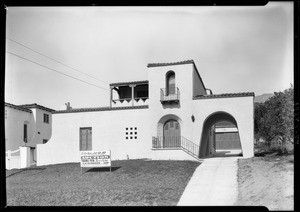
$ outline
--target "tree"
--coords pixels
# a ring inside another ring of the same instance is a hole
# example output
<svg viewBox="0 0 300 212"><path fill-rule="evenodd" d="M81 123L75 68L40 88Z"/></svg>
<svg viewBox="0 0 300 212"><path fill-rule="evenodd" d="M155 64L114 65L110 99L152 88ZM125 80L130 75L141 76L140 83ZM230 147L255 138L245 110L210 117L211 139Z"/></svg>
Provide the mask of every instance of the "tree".
<svg viewBox="0 0 300 212"><path fill-rule="evenodd" d="M272 142L280 141L280 142L284 147L287 141L293 142L294 138L294 89L291 85L291 88L287 89L282 92L275 92L273 96L264 103L259 103L255 105L255 139L264 138L270 148Z"/></svg>

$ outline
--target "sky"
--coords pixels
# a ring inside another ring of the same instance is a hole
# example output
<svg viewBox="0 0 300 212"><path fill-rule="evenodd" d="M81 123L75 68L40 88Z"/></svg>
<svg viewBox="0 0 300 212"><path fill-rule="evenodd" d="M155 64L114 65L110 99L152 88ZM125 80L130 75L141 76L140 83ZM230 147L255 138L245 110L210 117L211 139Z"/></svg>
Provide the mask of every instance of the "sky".
<svg viewBox="0 0 300 212"><path fill-rule="evenodd" d="M253 92L257 95L282 91L294 83L293 74L293 66L294 62L293 53L293 2L269 2L266 6L234 7L203 6L165 7L7 7L6 30L5 102L17 105L36 103L56 110L65 109L65 103L70 102L72 108L109 106L109 83L147 80L148 73L147 64L193 60L206 87L212 90L214 94L245 92Z"/></svg>

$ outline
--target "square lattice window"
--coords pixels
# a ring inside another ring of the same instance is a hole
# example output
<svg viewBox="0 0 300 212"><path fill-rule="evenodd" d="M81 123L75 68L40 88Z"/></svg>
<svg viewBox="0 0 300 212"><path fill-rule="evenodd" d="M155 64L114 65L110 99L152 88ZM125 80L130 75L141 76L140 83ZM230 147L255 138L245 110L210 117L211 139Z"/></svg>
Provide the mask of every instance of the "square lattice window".
<svg viewBox="0 0 300 212"><path fill-rule="evenodd" d="M124 137L128 140L137 139L137 127L126 127L125 134L126 136Z"/></svg>

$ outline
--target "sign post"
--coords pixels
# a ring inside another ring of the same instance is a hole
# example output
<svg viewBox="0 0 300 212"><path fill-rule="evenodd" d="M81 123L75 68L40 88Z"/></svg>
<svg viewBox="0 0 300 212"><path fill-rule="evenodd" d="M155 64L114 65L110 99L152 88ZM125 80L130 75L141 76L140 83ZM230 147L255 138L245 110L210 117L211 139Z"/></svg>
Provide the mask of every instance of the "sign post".
<svg viewBox="0 0 300 212"><path fill-rule="evenodd" d="M81 160L80 164L81 168L81 175L82 173L82 169L85 167L95 168L96 167L109 167L111 173L111 151L109 150L107 151L81 151Z"/></svg>

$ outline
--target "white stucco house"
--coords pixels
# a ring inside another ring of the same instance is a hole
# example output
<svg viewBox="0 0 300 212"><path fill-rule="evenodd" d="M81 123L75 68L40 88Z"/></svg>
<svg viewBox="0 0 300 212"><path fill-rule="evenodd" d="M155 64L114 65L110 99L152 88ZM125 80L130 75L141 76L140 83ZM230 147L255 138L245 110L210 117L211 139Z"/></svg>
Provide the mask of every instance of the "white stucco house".
<svg viewBox="0 0 300 212"><path fill-rule="evenodd" d="M37 154L37 165L43 165L74 162L80 162L80 151L90 150L95 151L111 150L112 160L149 158L154 160L158 159L175 160L196 160L214 155L218 152L237 151L247 158L254 156L254 92L237 93L215 94L205 86L193 60L171 63L151 63L147 65L148 71L148 79L142 81L122 82L110 84L110 104L106 107L80 108L68 108L64 110L51 111L52 134L50 139L45 143L41 142L36 144Z"/></svg>
<svg viewBox="0 0 300 212"><path fill-rule="evenodd" d="M54 110L42 106L37 104L17 105L5 103L5 148L7 156L11 153L13 157L9 158L7 157L6 163L7 167L16 168L26 167L28 164L21 165L21 160L19 156L21 155L23 150L25 151L24 154L28 154L28 160L29 165L36 163L36 145L45 143L51 138L52 128L52 113ZM14 164L7 164L14 159ZM28 147L21 149L20 151L20 147Z"/></svg>
<svg viewBox="0 0 300 212"><path fill-rule="evenodd" d="M112 160L145 158L156 159L193 160L213 155L218 151L239 150L245 158L254 156L254 92L240 93L213 94L211 90L206 88L193 60L171 63L148 63L148 79L142 81L122 82L110 84L110 105L106 107L78 108L59 110L52 112L52 136L48 143L37 145L37 164L42 165L80 161L80 151L89 150L97 151L106 150L111 150ZM227 127L218 126L218 123L227 123Z"/></svg>

